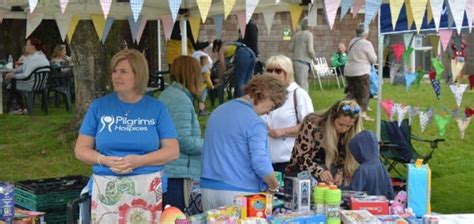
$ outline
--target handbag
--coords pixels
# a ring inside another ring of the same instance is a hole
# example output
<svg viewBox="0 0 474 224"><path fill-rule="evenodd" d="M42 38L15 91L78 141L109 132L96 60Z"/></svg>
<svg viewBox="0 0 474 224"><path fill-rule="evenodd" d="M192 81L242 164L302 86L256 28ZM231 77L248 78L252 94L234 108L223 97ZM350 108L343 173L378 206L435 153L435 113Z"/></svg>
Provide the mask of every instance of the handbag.
<svg viewBox="0 0 474 224"><path fill-rule="evenodd" d="M417 217L421 217L426 214L431 214L431 205L430 201L431 195L431 170L427 164L422 164L423 160L418 159L415 164L408 164L408 184L407 188L408 192L408 205L413 211Z"/></svg>

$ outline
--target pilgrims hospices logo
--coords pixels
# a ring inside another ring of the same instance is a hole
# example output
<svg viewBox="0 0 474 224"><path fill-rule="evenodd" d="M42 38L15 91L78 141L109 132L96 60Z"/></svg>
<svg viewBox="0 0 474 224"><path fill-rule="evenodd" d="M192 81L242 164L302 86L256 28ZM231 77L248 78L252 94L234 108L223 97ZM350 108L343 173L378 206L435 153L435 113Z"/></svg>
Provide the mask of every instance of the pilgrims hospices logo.
<svg viewBox="0 0 474 224"><path fill-rule="evenodd" d="M140 118L134 119L130 119L124 116L119 116L103 115L100 119L101 127L99 131L99 133L107 129L107 131L111 133L115 131L122 131L133 132L148 131L148 126L154 126L156 123L154 119L144 119Z"/></svg>

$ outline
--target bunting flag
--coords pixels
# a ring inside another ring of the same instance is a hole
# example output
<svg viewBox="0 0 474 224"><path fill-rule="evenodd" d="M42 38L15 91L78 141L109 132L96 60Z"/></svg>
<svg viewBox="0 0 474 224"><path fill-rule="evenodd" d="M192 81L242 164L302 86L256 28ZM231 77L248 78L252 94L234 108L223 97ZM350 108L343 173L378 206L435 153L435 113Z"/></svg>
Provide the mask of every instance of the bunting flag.
<svg viewBox="0 0 474 224"><path fill-rule="evenodd" d="M173 23L173 25L176 20L178 15L179 10L182 0L168 0Z"/></svg>
<svg viewBox="0 0 474 224"><path fill-rule="evenodd" d="M348 12L350 8L353 4L354 0L342 0L341 3L341 10L340 21L342 21L345 16Z"/></svg>
<svg viewBox="0 0 474 224"><path fill-rule="evenodd" d="M64 14L66 9L69 2L69 0L59 0L60 5L61 13Z"/></svg>
<svg viewBox="0 0 474 224"><path fill-rule="evenodd" d="M201 21L202 18L195 16L190 16L189 19L189 21L191 29L192 34L195 40L198 40L199 38L200 29Z"/></svg>
<svg viewBox="0 0 474 224"><path fill-rule="evenodd" d="M465 63L466 62L462 61L458 60L458 61L454 59L451 59L451 64L452 78L453 80L451 81L455 82L458 81L459 77L461 77L461 73Z"/></svg>
<svg viewBox="0 0 474 224"><path fill-rule="evenodd" d="M474 115L474 109L468 107L466 108L465 109L465 116L468 117L472 117L470 116Z"/></svg>
<svg viewBox="0 0 474 224"><path fill-rule="evenodd" d="M71 23L70 21L69 28L67 34L67 40L69 44L71 43L73 36L75 32L77 26L80 20L80 16L78 15L73 15L71 18Z"/></svg>
<svg viewBox="0 0 474 224"><path fill-rule="evenodd" d="M387 117L388 117L390 121L392 121L393 115L393 108L394 102L391 100L382 100L380 103L381 106L384 110L387 115Z"/></svg>
<svg viewBox="0 0 474 224"><path fill-rule="evenodd" d="M401 64L396 63L392 63L390 67L390 83L393 84L394 80L395 77L398 71L401 66Z"/></svg>
<svg viewBox="0 0 474 224"><path fill-rule="evenodd" d="M140 13L141 13L144 2L144 0L130 0L130 5L134 21L137 23L139 18ZM139 42L138 39L137 42Z"/></svg>
<svg viewBox="0 0 474 224"><path fill-rule="evenodd" d="M227 18L232 10L233 6L234 7L236 0L225 0L223 1L224 7L224 19L228 19ZM276 4L278 4L277 2Z"/></svg>
<svg viewBox="0 0 474 224"><path fill-rule="evenodd" d="M139 22L139 26L138 31L136 37L137 44L140 44L140 41L142 36L148 20L148 18L144 16L142 17L141 18ZM107 25L107 20L106 23Z"/></svg>
<svg viewBox="0 0 474 224"><path fill-rule="evenodd" d="M102 11L104 15L105 20L107 18L110 11L111 6L112 2L112 0L100 0L100 3Z"/></svg>
<svg viewBox="0 0 474 224"><path fill-rule="evenodd" d="M414 1L418 1L416 0L405 0L405 5L407 21L407 26L408 30L410 30L413 24L414 20L413 15L412 6L411 2Z"/></svg>
<svg viewBox="0 0 474 224"><path fill-rule="evenodd" d="M370 23L375 16L379 10L381 6L382 2L382 0L366 0L365 9L365 16L364 23L366 27L368 27Z"/></svg>
<svg viewBox="0 0 474 224"><path fill-rule="evenodd" d="M405 47L403 43L398 43L396 44L392 44L391 47L393 53L398 64L399 63L400 63L401 58L405 51Z"/></svg>
<svg viewBox="0 0 474 224"><path fill-rule="evenodd" d="M451 115L449 114L443 116L436 114L435 116L434 114L436 124L438 128L439 136L444 137L446 132L446 127L448 123L449 123L451 119Z"/></svg>
<svg viewBox="0 0 474 224"><path fill-rule="evenodd" d="M289 4L288 6L290 14L292 25L293 31L295 31L297 29L300 17L302 13L303 9L299 4ZM337 11L337 8L336 9Z"/></svg>
<svg viewBox="0 0 474 224"><path fill-rule="evenodd" d="M430 44L432 48L431 50L432 54L432 56L436 56L435 57L439 55L438 53L438 49L440 37L437 35L429 35L428 37Z"/></svg>
<svg viewBox="0 0 474 224"><path fill-rule="evenodd" d="M434 109L435 108L431 107L424 111L420 110L419 112L419 116L420 122L421 133L423 133L426 128L432 121L433 113L434 113Z"/></svg>
<svg viewBox="0 0 474 224"><path fill-rule="evenodd" d="M399 103L394 103L392 109L391 113L391 117L388 118L390 119L388 120L393 121L393 118L395 114L397 114L398 111L401 106L401 104Z"/></svg>
<svg viewBox="0 0 474 224"><path fill-rule="evenodd" d="M418 116L419 111L420 111L419 107L416 107L410 106L408 111L408 115L409 125L412 125L413 121L413 119L414 119L417 114Z"/></svg>
<svg viewBox="0 0 474 224"><path fill-rule="evenodd" d="M456 35L452 36L452 39L455 45L455 47L457 51L461 51L462 50L462 46L461 45L462 39L461 35L454 34Z"/></svg>
<svg viewBox="0 0 474 224"><path fill-rule="evenodd" d="M32 14L28 14L30 15L27 17L27 21L26 34L25 39L27 39L40 24L41 23L44 16L43 13L36 13Z"/></svg>
<svg viewBox="0 0 474 224"><path fill-rule="evenodd" d="M246 23L244 24L248 24L259 2L259 0L245 0L246 4L246 11L245 9L246 15Z"/></svg>
<svg viewBox="0 0 474 224"><path fill-rule="evenodd" d="M222 33L224 17L223 15L217 15L213 17L215 33L216 33L216 38L218 39L222 39L221 35Z"/></svg>
<svg viewBox="0 0 474 224"><path fill-rule="evenodd" d="M139 44L139 38L138 33L139 35L140 24L143 19L143 16L139 16L139 17L138 21L134 21L136 20L132 17L134 16L129 16L128 19L129 24L132 37L132 40ZM145 18L145 25L147 20Z"/></svg>
<svg viewBox="0 0 474 224"><path fill-rule="evenodd" d="M28 0L29 6L29 13L32 14L36 7L38 3L38 0Z"/></svg>
<svg viewBox="0 0 474 224"><path fill-rule="evenodd" d="M453 85L449 85L450 88L455 98L456 103L458 107L460 107L462 102L463 95L467 87L467 84L463 84L455 85L451 84Z"/></svg>
<svg viewBox="0 0 474 224"><path fill-rule="evenodd" d="M432 79L430 80L434 91L436 96L439 101L440 99L441 88L439 80L435 79Z"/></svg>
<svg viewBox="0 0 474 224"><path fill-rule="evenodd" d="M414 82L416 78L416 73L414 72L405 72L404 77L405 81L406 91L408 92L411 86Z"/></svg>
<svg viewBox="0 0 474 224"><path fill-rule="evenodd" d="M398 125L400 127L404 119L405 115L409 112L410 108L410 106L402 106L400 103L397 108L396 106L397 111L396 109Z"/></svg>
<svg viewBox="0 0 474 224"><path fill-rule="evenodd" d="M406 33L404 34L403 35L403 39L405 46L405 48L407 48L411 46L412 44L412 42L414 38L414 33Z"/></svg>
<svg viewBox="0 0 474 224"><path fill-rule="evenodd" d="M262 10L265 24L266 26L268 36L269 35L270 35L273 22L275 14L275 9L271 8L272 7L268 7Z"/></svg>
<svg viewBox="0 0 474 224"><path fill-rule="evenodd" d="M410 60L409 61L411 53L413 52L414 48L411 47L411 46L407 48L403 54L403 59L405 63L408 63Z"/></svg>
<svg viewBox="0 0 474 224"><path fill-rule="evenodd" d="M416 78L415 83L417 87L417 89L420 85L422 79L425 74L425 71L422 69L420 68L416 70Z"/></svg>
<svg viewBox="0 0 474 224"><path fill-rule="evenodd" d="M457 117L459 118L455 118L456 123L460 131L461 139L464 139L466 130L470 123L472 119L472 117Z"/></svg>
<svg viewBox="0 0 474 224"><path fill-rule="evenodd" d="M457 33L460 34L462 28L464 16L464 12L466 8L466 1L468 0L448 0L449 10L450 8L450 13L453 17L454 22L456 26Z"/></svg>
<svg viewBox="0 0 474 224"><path fill-rule="evenodd" d="M174 21L171 15L164 15L166 16L161 16L160 19L162 23L163 27L163 30L165 35L165 39L168 40L169 40L171 36L174 23Z"/></svg>
<svg viewBox="0 0 474 224"><path fill-rule="evenodd" d="M425 16L426 6L429 0L413 0L415 1L410 1L411 5L412 13L413 13L413 17L416 27L417 33L419 34L423 20L424 14Z"/></svg>
<svg viewBox="0 0 474 224"><path fill-rule="evenodd" d="M439 58L433 58L431 59L432 65L435 69L436 75L436 80L441 80L444 70L444 66Z"/></svg>
<svg viewBox="0 0 474 224"><path fill-rule="evenodd" d="M442 46L443 52L445 52L451 38L452 34L452 30L450 29L442 29L444 30L439 30L440 40Z"/></svg>
<svg viewBox="0 0 474 224"><path fill-rule="evenodd" d="M398 20L401 9L404 3L404 0L390 0L389 3L391 13L391 17L392 27L394 31Z"/></svg>
<svg viewBox="0 0 474 224"><path fill-rule="evenodd" d="M105 20L103 16L99 15L91 15L91 17L96 33L98 36L99 40L103 39L102 38L103 32L105 25Z"/></svg>
<svg viewBox="0 0 474 224"><path fill-rule="evenodd" d="M360 6L365 4L365 0L354 0L353 5L353 18L354 18L358 15Z"/></svg>
<svg viewBox="0 0 474 224"><path fill-rule="evenodd" d="M107 38L113 23L115 19L113 16L110 16L105 20L105 24L104 29L102 35L102 40L101 38L102 44L105 44Z"/></svg>
<svg viewBox="0 0 474 224"><path fill-rule="evenodd" d="M197 0L196 2L201 16L202 22L203 23L205 23L212 1L213 0Z"/></svg>
<svg viewBox="0 0 474 224"><path fill-rule="evenodd" d="M241 32L242 37L246 36L245 35L246 21L245 23L246 16L246 12L244 11L239 11L241 12L237 12L237 20L239 28Z"/></svg>
<svg viewBox="0 0 474 224"><path fill-rule="evenodd" d="M55 16L55 20L59 30L62 41L64 42L66 39L67 32L69 28L69 26L71 22L72 17L71 15L61 14L57 13Z"/></svg>
<svg viewBox="0 0 474 224"><path fill-rule="evenodd" d="M308 7L308 26L311 27L316 27L317 25L317 20L318 10L317 5L313 4L309 4Z"/></svg>
<svg viewBox="0 0 474 224"><path fill-rule="evenodd" d="M430 24L432 22L433 18L432 8L431 7L429 2L431 1L429 0L428 1L428 3L426 7L427 17L427 23Z"/></svg>
<svg viewBox="0 0 474 224"><path fill-rule="evenodd" d="M474 0L467 0L466 5L466 10L465 8L467 20L468 21L469 33L471 33L474 20Z"/></svg>

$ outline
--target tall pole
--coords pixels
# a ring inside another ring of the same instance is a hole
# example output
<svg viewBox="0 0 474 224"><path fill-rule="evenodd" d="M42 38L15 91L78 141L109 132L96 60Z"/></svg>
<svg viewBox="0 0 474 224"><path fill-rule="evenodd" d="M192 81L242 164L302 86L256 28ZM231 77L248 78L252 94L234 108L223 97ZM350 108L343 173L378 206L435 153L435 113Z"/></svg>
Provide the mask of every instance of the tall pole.
<svg viewBox="0 0 474 224"><path fill-rule="evenodd" d="M381 114L382 116L381 109L382 94L383 78L383 72L384 60L383 56L384 46L384 36L385 35L381 34L381 30L380 26L381 24L380 20L381 14L381 9L379 9L378 16L378 78L379 76L378 85L377 101L376 110L376 135L379 141L381 141Z"/></svg>
<svg viewBox="0 0 474 224"><path fill-rule="evenodd" d="M181 51L182 55L187 55L187 24L186 17L183 16L180 21L181 39Z"/></svg>
<svg viewBox="0 0 474 224"><path fill-rule="evenodd" d="M162 64L161 59L162 55L161 46L161 19L157 21L157 39L158 45L157 43L158 49L157 48L158 55L158 71L162 71Z"/></svg>

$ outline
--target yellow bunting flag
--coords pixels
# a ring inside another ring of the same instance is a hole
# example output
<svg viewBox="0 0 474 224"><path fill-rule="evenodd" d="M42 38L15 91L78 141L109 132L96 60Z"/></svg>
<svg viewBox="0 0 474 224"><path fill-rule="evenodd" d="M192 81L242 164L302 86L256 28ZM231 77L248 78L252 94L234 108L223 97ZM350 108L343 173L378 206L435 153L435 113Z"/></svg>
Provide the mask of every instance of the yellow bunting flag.
<svg viewBox="0 0 474 224"><path fill-rule="evenodd" d="M200 12L201 18L203 23L205 23L206 17L207 19L208 14L212 1L213 0L196 0L197 5Z"/></svg>
<svg viewBox="0 0 474 224"><path fill-rule="evenodd" d="M201 22L199 17L195 16L191 16L190 18L189 16L189 21L191 29L191 30L194 40L198 40L199 39L199 35Z"/></svg>
<svg viewBox="0 0 474 224"><path fill-rule="evenodd" d="M298 28L299 19L302 13L303 9L299 4L289 4L289 8L292 24L293 30L296 30L297 26Z"/></svg>
<svg viewBox="0 0 474 224"><path fill-rule="evenodd" d="M233 6L234 7L236 0L225 0L223 1L224 5L224 21L227 18L232 10Z"/></svg>
<svg viewBox="0 0 474 224"><path fill-rule="evenodd" d="M92 21L96 32L99 38L99 40L102 40L103 30L104 30L105 22L104 16L100 15L91 15Z"/></svg>
<svg viewBox="0 0 474 224"><path fill-rule="evenodd" d="M69 44L71 43L75 30L80 20L80 16L78 15L73 15L71 19L71 20L67 34L68 37L67 40Z"/></svg>
<svg viewBox="0 0 474 224"><path fill-rule="evenodd" d="M392 26L392 27L394 31L399 17L400 12L404 2L404 0L390 0L389 6L390 5L391 16Z"/></svg>
<svg viewBox="0 0 474 224"><path fill-rule="evenodd" d="M433 19L433 14L431 5L430 1L432 0L428 0L427 7L426 6L427 14L427 24L431 23L431 22Z"/></svg>
<svg viewBox="0 0 474 224"><path fill-rule="evenodd" d="M408 27L406 27L410 30L412 26L414 21L412 8L411 4L412 3L410 2L414 0L406 0L405 3L406 12L407 20Z"/></svg>
<svg viewBox="0 0 474 224"><path fill-rule="evenodd" d="M413 15L413 17L416 27L417 32L418 34L420 30L422 25L424 15L426 10L426 6L428 2L428 0L413 0L415 1L411 1L411 7Z"/></svg>

